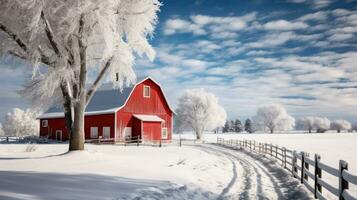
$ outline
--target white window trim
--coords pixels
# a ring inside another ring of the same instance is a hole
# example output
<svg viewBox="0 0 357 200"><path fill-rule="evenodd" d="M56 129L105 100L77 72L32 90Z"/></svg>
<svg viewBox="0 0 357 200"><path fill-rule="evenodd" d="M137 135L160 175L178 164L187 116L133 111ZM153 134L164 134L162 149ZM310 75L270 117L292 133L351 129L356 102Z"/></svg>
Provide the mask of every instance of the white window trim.
<svg viewBox="0 0 357 200"><path fill-rule="evenodd" d="M104 126L102 129L102 138L103 138L107 139L111 137L110 136L111 129L110 131L111 127L109 126ZM106 138L104 134L106 132L104 131L106 128L110 129L109 130L109 137L107 138Z"/></svg>
<svg viewBox="0 0 357 200"><path fill-rule="evenodd" d="M143 96L146 98L150 98L150 94L151 92L150 89L151 90L150 86L144 85L143 90ZM145 91L146 88L148 88L148 92L149 91L148 93L148 96L146 96Z"/></svg>
<svg viewBox="0 0 357 200"><path fill-rule="evenodd" d="M48 127L48 120L42 120L42 125L41 123L42 127Z"/></svg>
<svg viewBox="0 0 357 200"><path fill-rule="evenodd" d="M168 131L166 127L163 127L161 131L161 139L168 139ZM166 136L164 137L163 135L165 129L166 131Z"/></svg>
<svg viewBox="0 0 357 200"><path fill-rule="evenodd" d="M98 138L99 134L98 131L99 133L98 127L90 127L90 138L94 139L92 138ZM92 137L92 128L96 128L97 132L97 136L96 137Z"/></svg>

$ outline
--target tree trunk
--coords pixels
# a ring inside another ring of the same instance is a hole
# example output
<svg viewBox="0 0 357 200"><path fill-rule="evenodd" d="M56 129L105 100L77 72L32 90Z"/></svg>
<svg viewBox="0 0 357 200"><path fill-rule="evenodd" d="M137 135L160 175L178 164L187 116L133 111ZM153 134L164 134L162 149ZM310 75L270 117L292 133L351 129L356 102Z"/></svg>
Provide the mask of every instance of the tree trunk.
<svg viewBox="0 0 357 200"><path fill-rule="evenodd" d="M196 138L197 140L201 140L202 138L202 133L200 131L196 131Z"/></svg>
<svg viewBox="0 0 357 200"><path fill-rule="evenodd" d="M78 103L74 106L74 114L73 127L70 138L69 147L69 151L80 150L84 150L84 118L85 102L85 98L82 97Z"/></svg>
<svg viewBox="0 0 357 200"><path fill-rule="evenodd" d="M313 130L309 129L309 133L313 132L311 131Z"/></svg>
<svg viewBox="0 0 357 200"><path fill-rule="evenodd" d="M338 133L342 132L340 131L342 130L337 130Z"/></svg>
<svg viewBox="0 0 357 200"><path fill-rule="evenodd" d="M272 129L270 129L270 133L273 134L274 132L274 130Z"/></svg>

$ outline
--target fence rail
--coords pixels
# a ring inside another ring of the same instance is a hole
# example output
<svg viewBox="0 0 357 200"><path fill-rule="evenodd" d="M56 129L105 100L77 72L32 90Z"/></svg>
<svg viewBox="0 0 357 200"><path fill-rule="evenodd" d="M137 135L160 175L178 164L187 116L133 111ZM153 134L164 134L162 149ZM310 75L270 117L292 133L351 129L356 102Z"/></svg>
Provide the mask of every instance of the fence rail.
<svg viewBox="0 0 357 200"><path fill-rule="evenodd" d="M299 179L301 183L305 185L307 189L314 194L315 199L327 199L323 194L323 189L334 195L340 200L357 200L357 196L349 190L349 184L357 185L357 176L348 171L348 164L346 161L340 160L339 165L339 169L334 168L322 162L321 161L321 157L316 153L313 158L310 158L309 154L304 152L299 152L275 145L267 143L262 143L250 140L234 140L230 139L228 140L223 138L217 137L217 144L224 146L229 146L233 148L244 149L256 152L256 153L270 156L270 158L274 158L282 167L291 172L293 177ZM321 178L323 173L326 173L337 178L339 180L337 188Z"/></svg>

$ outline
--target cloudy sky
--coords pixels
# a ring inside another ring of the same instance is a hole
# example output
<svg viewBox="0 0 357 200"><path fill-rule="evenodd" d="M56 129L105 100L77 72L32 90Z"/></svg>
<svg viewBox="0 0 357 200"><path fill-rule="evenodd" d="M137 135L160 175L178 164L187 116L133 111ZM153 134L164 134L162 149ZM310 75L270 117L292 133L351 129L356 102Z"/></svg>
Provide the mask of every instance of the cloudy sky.
<svg viewBox="0 0 357 200"><path fill-rule="evenodd" d="M215 93L231 118L244 118L254 115L258 106L274 103L284 104L292 116L299 117L310 115L324 116L334 119L342 118L357 122L357 1L353 0L336 1L332 0L257 0L249 1L227 0L165 0L159 15L159 22L154 37L151 41L157 52L157 56L153 64L144 58L137 59L135 67L138 76L149 75L158 80L165 89L171 103L176 106L178 98L186 88L204 88L208 91ZM26 108L26 104L15 92L20 89L27 75L23 71L23 67L13 66L3 59L0 63L0 116L14 107Z"/></svg>

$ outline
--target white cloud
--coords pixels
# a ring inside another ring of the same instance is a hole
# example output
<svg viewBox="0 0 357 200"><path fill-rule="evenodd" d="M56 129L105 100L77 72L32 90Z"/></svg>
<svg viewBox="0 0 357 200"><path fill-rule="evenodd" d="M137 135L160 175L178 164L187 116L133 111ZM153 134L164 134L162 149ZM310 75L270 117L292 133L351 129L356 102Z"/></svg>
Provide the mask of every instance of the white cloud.
<svg viewBox="0 0 357 200"><path fill-rule="evenodd" d="M315 21L323 21L327 20L328 16L328 12L324 11L317 11L319 12L310 13L305 15L298 18L298 20L303 21L310 21L308 20Z"/></svg>
<svg viewBox="0 0 357 200"><path fill-rule="evenodd" d="M307 24L303 22L291 22L284 20L278 20L274 21L271 21L265 24L264 23L264 28L268 30L284 30L282 31L290 30L305 29L309 27L308 24Z"/></svg>
<svg viewBox="0 0 357 200"><path fill-rule="evenodd" d="M289 0L287 1L293 3L297 3L301 4L302 3L307 4L312 6L313 8L318 9L322 8L327 7L333 3L335 1L333 0Z"/></svg>
<svg viewBox="0 0 357 200"><path fill-rule="evenodd" d="M164 34L167 35L171 35L177 33L186 33L191 32L196 35L201 35L206 33L204 29L203 29L199 26L195 24L193 24L188 21L180 19L168 19L165 24L164 29Z"/></svg>
<svg viewBox="0 0 357 200"><path fill-rule="evenodd" d="M342 41L350 39L354 37L355 36L351 33L338 33L334 34L328 38L328 40L333 41Z"/></svg>

